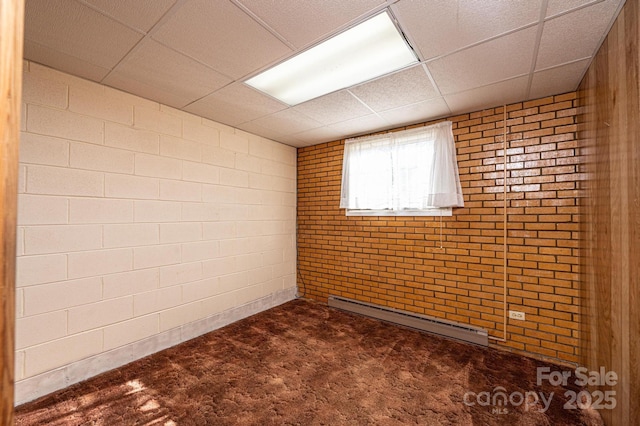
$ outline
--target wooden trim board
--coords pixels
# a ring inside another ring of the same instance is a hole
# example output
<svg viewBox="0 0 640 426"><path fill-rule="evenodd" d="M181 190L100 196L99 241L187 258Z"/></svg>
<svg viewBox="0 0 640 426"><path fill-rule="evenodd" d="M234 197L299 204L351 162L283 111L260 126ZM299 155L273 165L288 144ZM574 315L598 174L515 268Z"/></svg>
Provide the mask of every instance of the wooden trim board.
<svg viewBox="0 0 640 426"><path fill-rule="evenodd" d="M0 353L0 425L13 425L14 385L15 303L16 222L17 212L18 156L21 104L24 0L1 0L0 5L0 173L0 210L2 223L0 227L0 300L2 304L0 312L0 331L2 342Z"/></svg>

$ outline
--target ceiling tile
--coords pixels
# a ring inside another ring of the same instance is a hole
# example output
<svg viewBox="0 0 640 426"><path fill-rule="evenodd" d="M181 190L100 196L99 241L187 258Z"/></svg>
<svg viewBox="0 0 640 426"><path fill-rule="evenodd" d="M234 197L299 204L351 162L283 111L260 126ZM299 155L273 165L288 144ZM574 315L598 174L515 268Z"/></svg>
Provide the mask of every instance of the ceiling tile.
<svg viewBox="0 0 640 426"><path fill-rule="evenodd" d="M343 138L343 133L339 130L330 128L325 126L291 135L289 139L295 140L294 146L299 147L308 146L320 143L338 140ZM288 144L287 138L282 138L281 141Z"/></svg>
<svg viewBox="0 0 640 426"><path fill-rule="evenodd" d="M410 68L354 87L349 90L362 101L375 111L381 111L398 107L436 97L438 93L433 86L425 70L422 65L417 65Z"/></svg>
<svg viewBox="0 0 640 426"><path fill-rule="evenodd" d="M518 28L537 22L540 14L541 0L484 1L472 0L433 0L427 1L399 0L392 8L414 45L421 53L423 60L427 60L459 49Z"/></svg>
<svg viewBox="0 0 640 426"><path fill-rule="evenodd" d="M256 119L263 116L288 108L288 106L262 94L248 87L241 83L233 83L191 104L184 108L185 110L228 125L233 126Z"/></svg>
<svg viewBox="0 0 640 426"><path fill-rule="evenodd" d="M588 59L584 60L541 71L534 73L528 98L539 98L557 94L569 91L576 89L583 75L592 60Z"/></svg>
<svg viewBox="0 0 640 426"><path fill-rule="evenodd" d="M429 63L428 67L437 86L443 94L455 93L518 76L530 72L537 31L537 27L531 27L458 52Z"/></svg>
<svg viewBox="0 0 640 426"><path fill-rule="evenodd" d="M100 81L108 74L109 69L88 62L73 56L62 53L53 49L25 39L24 42L24 58L56 69L73 75L95 81Z"/></svg>
<svg viewBox="0 0 640 426"><path fill-rule="evenodd" d="M292 109L286 109L254 120L250 123L243 123L243 130L252 131L248 129L255 125L270 129L281 135L290 135L317 128L323 125L317 121L312 119L301 113Z"/></svg>
<svg viewBox="0 0 640 426"><path fill-rule="evenodd" d="M293 109L325 125L331 124L371 114L371 110L365 106L346 90L332 93L295 106Z"/></svg>
<svg viewBox="0 0 640 426"><path fill-rule="evenodd" d="M143 42L119 64L111 74L103 81L107 84L121 88L118 83L129 81L128 87L135 87L137 82L147 86L178 97L185 100L182 104L177 106L182 107L230 83L230 79L203 65L148 38Z"/></svg>
<svg viewBox="0 0 640 426"><path fill-rule="evenodd" d="M345 121L328 126L328 128L339 132L343 135L340 139L377 131L389 128L390 124L383 118L375 114L372 114L367 116L357 118Z"/></svg>
<svg viewBox="0 0 640 426"><path fill-rule="evenodd" d="M439 118L449 115L450 111L445 101L441 98L437 98L421 102L378 113L393 126L400 126L417 123L425 120L425 117L429 117L429 119Z"/></svg>
<svg viewBox="0 0 640 426"><path fill-rule="evenodd" d="M545 21L536 64L536 70L543 69L573 61L593 56L601 41L606 30L609 26L615 11L619 5L619 0L609 0Z"/></svg>
<svg viewBox="0 0 640 426"><path fill-rule="evenodd" d="M547 8L545 17L551 17L580 7L590 3L597 3L603 0L548 0Z"/></svg>
<svg viewBox="0 0 640 426"><path fill-rule="evenodd" d="M206 64L225 75L235 78L240 78L290 53L291 49L235 5L227 0L194 0L183 4L153 35L155 39Z"/></svg>
<svg viewBox="0 0 640 426"><path fill-rule="evenodd" d="M86 6L74 1L64 0L29 0L25 6L25 39L37 43L42 46L69 56L77 58L84 62L104 68L112 68L144 36Z"/></svg>
<svg viewBox="0 0 640 426"><path fill-rule="evenodd" d="M287 136L283 136L276 140L278 142L294 147L300 147L312 145L313 144L307 144L299 139L294 135L289 135Z"/></svg>
<svg viewBox="0 0 640 426"><path fill-rule="evenodd" d="M279 0L275 8L273 0L237 0L241 4L262 20L290 43L298 48L306 46L334 32L338 29L386 3L385 0L324 0L320 2L293 0Z"/></svg>
<svg viewBox="0 0 640 426"><path fill-rule="evenodd" d="M105 82L108 86L130 93L134 93L138 96L169 106L176 108L180 108L194 100L179 93L171 92L145 83L140 81L122 76L118 74L110 74L108 78Z"/></svg>
<svg viewBox="0 0 640 426"><path fill-rule="evenodd" d="M263 137L280 142L284 142L283 141L288 138L282 132L268 126L263 126L253 121L238 125L237 128L246 132L262 136ZM294 139L293 137L289 137L289 139Z"/></svg>
<svg viewBox="0 0 640 426"><path fill-rule="evenodd" d="M528 84L528 76L524 76L485 86L454 94L448 95L444 97L453 115L481 110L490 107L500 106L525 100L527 86Z"/></svg>
<svg viewBox="0 0 640 426"><path fill-rule="evenodd" d="M130 27L143 32L148 32L159 19L172 7L176 0L156 0L148 1L138 0L134 1L128 0L83 0L88 4Z"/></svg>

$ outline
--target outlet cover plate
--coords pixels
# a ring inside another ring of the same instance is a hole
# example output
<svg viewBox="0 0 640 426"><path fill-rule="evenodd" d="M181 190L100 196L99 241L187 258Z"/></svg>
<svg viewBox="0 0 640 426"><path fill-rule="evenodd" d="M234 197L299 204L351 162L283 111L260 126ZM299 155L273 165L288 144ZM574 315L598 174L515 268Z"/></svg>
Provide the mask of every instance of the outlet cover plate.
<svg viewBox="0 0 640 426"><path fill-rule="evenodd" d="M515 311L510 310L509 313L509 318L518 320L525 321L525 312Z"/></svg>

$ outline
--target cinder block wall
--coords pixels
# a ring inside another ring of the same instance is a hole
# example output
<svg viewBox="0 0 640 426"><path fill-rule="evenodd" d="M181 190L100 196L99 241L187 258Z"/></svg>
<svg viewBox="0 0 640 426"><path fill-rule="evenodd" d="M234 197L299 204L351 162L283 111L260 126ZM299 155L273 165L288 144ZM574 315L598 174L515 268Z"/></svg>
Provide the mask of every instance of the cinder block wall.
<svg viewBox="0 0 640 426"><path fill-rule="evenodd" d="M504 109L499 107L452 118L457 154L466 207L453 210L453 217L442 217L442 249L440 217L346 217L343 209L339 209L343 140L298 149L298 196L299 286L310 297L324 302L329 295L336 295L482 327L497 339L503 336L503 234L504 230L503 145ZM561 95L507 106L507 149L508 309L526 312L526 321L508 320L506 343L493 342L515 351L572 362L578 362L579 289L578 285L579 243L579 195L578 188L580 159L576 138L576 93Z"/></svg>
<svg viewBox="0 0 640 426"><path fill-rule="evenodd" d="M17 350L16 377L19 389L21 380L139 341L287 289L295 292L295 259L296 149L32 63L25 63L20 163L17 277Z"/></svg>

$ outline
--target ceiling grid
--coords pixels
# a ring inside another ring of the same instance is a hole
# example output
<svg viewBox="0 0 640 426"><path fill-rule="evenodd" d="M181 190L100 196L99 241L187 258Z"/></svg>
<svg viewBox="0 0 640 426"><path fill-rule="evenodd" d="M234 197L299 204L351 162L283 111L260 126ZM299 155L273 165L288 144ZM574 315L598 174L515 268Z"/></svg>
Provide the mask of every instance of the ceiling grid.
<svg viewBox="0 0 640 426"><path fill-rule="evenodd" d="M138 0L131 2L107 0L26 0L24 58L246 131L294 146L305 146L491 107L575 90L625 0L440 0L424 1L402 0L308 0ZM419 64L290 107L246 85L243 81L387 9L420 58Z"/></svg>

